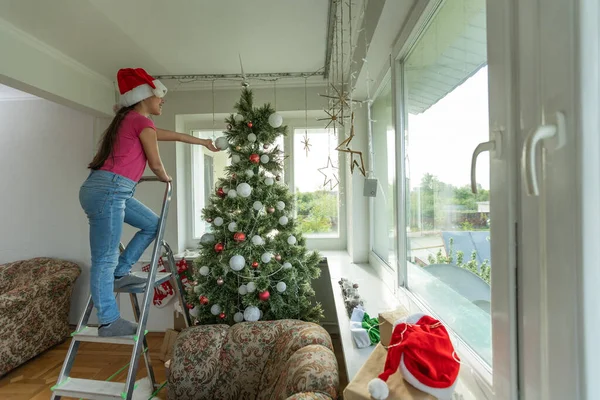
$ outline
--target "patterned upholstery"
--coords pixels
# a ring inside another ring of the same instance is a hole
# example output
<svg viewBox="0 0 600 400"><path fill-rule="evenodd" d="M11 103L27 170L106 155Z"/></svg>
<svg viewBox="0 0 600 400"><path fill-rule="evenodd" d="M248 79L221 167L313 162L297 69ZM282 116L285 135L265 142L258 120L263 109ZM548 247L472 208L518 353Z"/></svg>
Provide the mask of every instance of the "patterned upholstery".
<svg viewBox="0 0 600 400"><path fill-rule="evenodd" d="M318 325L296 320L280 320L276 321L245 322L232 325L210 325L187 328L181 332L175 343L168 384L169 398L178 400L199 399L231 400L235 399L278 400L314 400L337 399L339 381L337 364L330 337L326 331Z"/></svg>
<svg viewBox="0 0 600 400"><path fill-rule="evenodd" d="M0 377L11 370L51 347L64 341L69 335L70 331L68 321L72 288L81 271L78 265L71 262L47 258L37 258L29 260L0 265L0 344Z"/></svg>

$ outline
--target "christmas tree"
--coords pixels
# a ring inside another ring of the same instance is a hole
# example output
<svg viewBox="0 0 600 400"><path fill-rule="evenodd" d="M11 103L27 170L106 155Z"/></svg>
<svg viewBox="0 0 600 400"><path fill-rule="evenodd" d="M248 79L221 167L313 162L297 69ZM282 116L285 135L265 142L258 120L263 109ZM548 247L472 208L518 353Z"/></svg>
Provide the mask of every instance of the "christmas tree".
<svg viewBox="0 0 600 400"><path fill-rule="evenodd" d="M224 136L216 139L216 146L229 152L230 164L226 169L226 175L216 183L216 189L202 215L213 229L202 236L200 243L200 256L194 260L193 282L186 296L192 319L198 324L226 323L231 324L244 321L295 319L317 322L323 317L321 304L312 304L311 297L315 295L310 282L320 275L320 254L307 251L304 239L294 218L294 197L282 180L284 153L275 143L278 136L287 134L287 126L282 125L282 118L269 104L253 109L253 92L246 87L242 90L241 99L235 106L237 113L226 120L227 128Z"/></svg>

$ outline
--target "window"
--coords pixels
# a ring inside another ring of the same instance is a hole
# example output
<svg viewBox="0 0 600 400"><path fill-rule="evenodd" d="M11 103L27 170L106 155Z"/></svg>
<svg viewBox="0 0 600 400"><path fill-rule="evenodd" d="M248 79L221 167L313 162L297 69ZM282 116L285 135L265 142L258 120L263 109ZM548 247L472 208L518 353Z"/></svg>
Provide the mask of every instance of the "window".
<svg viewBox="0 0 600 400"><path fill-rule="evenodd" d="M339 237L339 195L338 152L334 149L337 145L337 139L334 134L333 130L323 129L302 129L294 129L293 140L294 155L293 153L294 184L296 199L296 215L300 228L306 237ZM308 153L305 146L305 135L308 139Z"/></svg>
<svg viewBox="0 0 600 400"><path fill-rule="evenodd" d="M395 133L392 109L392 98L391 81L389 78L372 105L372 117L373 121L372 134L373 152L378 156L373 158L373 170L378 185L376 197L371 201L372 229L372 236L371 240L372 250L384 263L395 269L397 259L396 208L395 199L396 188Z"/></svg>
<svg viewBox="0 0 600 400"><path fill-rule="evenodd" d="M401 65L404 116L406 219L406 284L408 289L425 303L491 367L492 361L491 327L490 236L489 159L487 153L480 156L477 171L478 193L472 193L470 186L470 165L472 152L479 143L489 140L485 0L444 1Z"/></svg>

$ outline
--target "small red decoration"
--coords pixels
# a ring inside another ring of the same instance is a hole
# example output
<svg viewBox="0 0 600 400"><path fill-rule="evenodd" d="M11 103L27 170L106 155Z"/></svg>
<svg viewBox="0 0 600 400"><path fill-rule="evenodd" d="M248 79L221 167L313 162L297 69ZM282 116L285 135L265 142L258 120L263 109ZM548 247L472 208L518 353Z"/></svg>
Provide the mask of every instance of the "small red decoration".
<svg viewBox="0 0 600 400"><path fill-rule="evenodd" d="M231 178L234 180L238 179L237 178L237 174L233 173L235 174L232 174Z"/></svg>
<svg viewBox="0 0 600 400"><path fill-rule="evenodd" d="M260 156L257 154L253 154L249 156L251 157L249 158L252 163L257 164L260 162Z"/></svg>
<svg viewBox="0 0 600 400"><path fill-rule="evenodd" d="M214 250L218 253L219 253L223 251L224 249L224 245L221 243L217 243L216 245L215 243Z"/></svg>
<svg viewBox="0 0 600 400"><path fill-rule="evenodd" d="M246 235L242 232L238 232L234 234L234 241L239 242L237 243L242 242L246 240Z"/></svg>
<svg viewBox="0 0 600 400"><path fill-rule="evenodd" d="M253 127L253 123L252 122L248 122L247 125L250 129L251 128Z"/></svg>
<svg viewBox="0 0 600 400"><path fill-rule="evenodd" d="M226 195L223 189L224 188L218 188L217 191L217 195L222 198Z"/></svg>
<svg viewBox="0 0 600 400"><path fill-rule="evenodd" d="M219 277L216 282L219 286L223 285L224 281L221 277Z"/></svg>
<svg viewBox="0 0 600 400"><path fill-rule="evenodd" d="M282 258L280 254L276 254L278 255L275 255L275 259L278 261L281 261Z"/></svg>
<svg viewBox="0 0 600 400"><path fill-rule="evenodd" d="M255 261L252 263L252 267L255 269L257 269L259 267L259 263Z"/></svg>
<svg viewBox="0 0 600 400"><path fill-rule="evenodd" d="M270 295L269 291L264 291L259 293L259 299L262 301L268 301L270 297Z"/></svg>
<svg viewBox="0 0 600 400"><path fill-rule="evenodd" d="M220 319L224 319L226 318L226 314L222 312L219 314Z"/></svg>
<svg viewBox="0 0 600 400"><path fill-rule="evenodd" d="M274 213L275 210L274 207L268 207L267 210L268 213Z"/></svg>
<svg viewBox="0 0 600 400"><path fill-rule="evenodd" d="M194 305L193 304L189 304L188 302L187 307L189 309L193 309L194 307Z"/></svg>
<svg viewBox="0 0 600 400"><path fill-rule="evenodd" d="M202 305L207 305L209 303L209 299L205 296L204 295L200 296L199 300Z"/></svg>

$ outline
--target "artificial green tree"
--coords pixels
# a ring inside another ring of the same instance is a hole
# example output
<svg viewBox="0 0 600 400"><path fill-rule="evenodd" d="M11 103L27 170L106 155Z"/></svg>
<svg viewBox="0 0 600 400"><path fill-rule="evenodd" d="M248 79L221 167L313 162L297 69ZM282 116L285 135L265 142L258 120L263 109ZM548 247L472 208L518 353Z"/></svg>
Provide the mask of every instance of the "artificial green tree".
<svg viewBox="0 0 600 400"><path fill-rule="evenodd" d="M200 239L200 256L194 260L193 282L187 293L188 307L193 320L200 324L226 323L231 324L244 321L294 319L316 322L323 317L321 305L312 303L314 292L310 283L320 275L320 254L306 250L304 239L294 218L294 197L282 180L284 153L275 143L278 136L287 134L287 126L282 125L282 119L269 104L254 109L252 91L247 87L242 90L240 101L234 106L237 112L226 119L227 129L224 136L217 139L216 146L223 150L227 149L231 163L226 169L226 175L216 183L215 193L203 211L203 217L213 228Z"/></svg>

